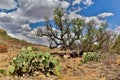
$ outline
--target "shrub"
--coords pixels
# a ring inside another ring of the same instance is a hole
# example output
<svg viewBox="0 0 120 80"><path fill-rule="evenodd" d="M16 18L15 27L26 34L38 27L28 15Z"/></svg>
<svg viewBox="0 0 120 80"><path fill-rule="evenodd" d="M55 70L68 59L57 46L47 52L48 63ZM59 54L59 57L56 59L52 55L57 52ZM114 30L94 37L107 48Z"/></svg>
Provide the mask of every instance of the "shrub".
<svg viewBox="0 0 120 80"><path fill-rule="evenodd" d="M82 56L83 59L82 60L83 63L85 63L89 61L99 61L100 57L100 55L98 53L94 52L84 52Z"/></svg>
<svg viewBox="0 0 120 80"><path fill-rule="evenodd" d="M37 47L32 47L33 51L38 51L41 50Z"/></svg>
<svg viewBox="0 0 120 80"><path fill-rule="evenodd" d="M118 35L113 44L110 46L109 51L111 53L115 53L120 54L120 35Z"/></svg>
<svg viewBox="0 0 120 80"><path fill-rule="evenodd" d="M51 55L48 53L44 53L46 54L39 52L37 52L33 51L32 47L28 47L26 50L26 48L22 48L22 50L20 54L16 57L14 57L12 61L10 63L9 69L9 73L12 75L16 75L21 76L25 73L29 74L30 75L34 74L35 71L39 71L43 72L46 76L50 76L49 75L51 72L57 75L59 75L60 71L59 66L59 60L54 58L55 57ZM57 74L55 71L56 70L59 69Z"/></svg>
<svg viewBox="0 0 120 80"><path fill-rule="evenodd" d="M7 35L7 32L5 30L1 29L0 30L0 35L2 36Z"/></svg>
<svg viewBox="0 0 120 80"><path fill-rule="evenodd" d="M4 53L7 52L7 48L6 44L2 43L0 43L0 53Z"/></svg>
<svg viewBox="0 0 120 80"><path fill-rule="evenodd" d="M101 46L93 44L91 47L90 51L95 51L99 50L99 47Z"/></svg>

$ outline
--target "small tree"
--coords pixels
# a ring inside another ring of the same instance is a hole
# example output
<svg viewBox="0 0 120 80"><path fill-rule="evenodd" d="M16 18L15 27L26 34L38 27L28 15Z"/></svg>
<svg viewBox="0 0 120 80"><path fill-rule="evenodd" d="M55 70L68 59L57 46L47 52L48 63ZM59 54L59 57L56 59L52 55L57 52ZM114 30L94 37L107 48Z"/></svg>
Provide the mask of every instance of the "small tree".
<svg viewBox="0 0 120 80"><path fill-rule="evenodd" d="M110 49L120 54L120 35L118 35L115 40L113 44L112 44Z"/></svg>
<svg viewBox="0 0 120 80"><path fill-rule="evenodd" d="M83 30L80 40L80 45L79 43L81 51L81 52L88 51L90 51L92 46L96 41L97 39L96 40L97 35L97 31L98 31L96 28L95 20L91 20L90 22L86 23L86 24Z"/></svg>
<svg viewBox="0 0 120 80"><path fill-rule="evenodd" d="M46 27L45 29L39 28L36 34L36 35L40 37L47 36L49 38L50 46L51 48L55 48L59 46L62 48L60 49L68 49L73 50L71 49L78 50L77 53L85 52L88 51L86 52L92 51L93 46L97 47L99 47L95 49L102 49L102 47L106 44L108 47L110 43L108 43L112 40L111 33L110 35L108 31L106 31L107 26L108 26L106 22L102 22L100 26L98 27L96 27L97 25L95 20L93 19L86 23L84 19L77 18L73 19L69 19L68 15L70 14L65 14L65 13L62 8L57 8L54 13L54 24L50 22L50 21L47 17L46 20Z"/></svg>
<svg viewBox="0 0 120 80"><path fill-rule="evenodd" d="M74 19L70 20L67 16L67 14L65 17L65 14L63 10L64 9L58 8L57 8L54 13L54 18L55 26L51 25L53 24L49 22L51 21L47 18L46 19L46 30L40 29L42 28L38 29L37 34L37 36L43 37L41 36L47 36L50 40L49 39L50 43L50 47L52 48L55 48L59 46L61 46L62 49L73 49L72 46L73 45L75 41L79 39L81 34L82 34L82 28L84 25L84 20L82 19Z"/></svg>
<svg viewBox="0 0 120 80"><path fill-rule="evenodd" d="M101 25L99 27L95 27L98 25L96 24L94 19L90 20L87 24L86 22L85 25L82 30L82 35L79 36L81 36L80 39L80 43L78 45L81 53L82 51L82 53L85 52L93 51L101 49L108 50L110 45L114 42L115 36L115 35L112 31L106 30L106 29L108 25L106 22L101 22Z"/></svg>
<svg viewBox="0 0 120 80"><path fill-rule="evenodd" d="M99 49L103 49L108 51L110 45L113 43L116 36L117 35L113 32L109 30L107 30L108 24L106 22L102 22L101 25L102 26L98 29L96 39L97 37L97 41L96 41L98 44Z"/></svg>

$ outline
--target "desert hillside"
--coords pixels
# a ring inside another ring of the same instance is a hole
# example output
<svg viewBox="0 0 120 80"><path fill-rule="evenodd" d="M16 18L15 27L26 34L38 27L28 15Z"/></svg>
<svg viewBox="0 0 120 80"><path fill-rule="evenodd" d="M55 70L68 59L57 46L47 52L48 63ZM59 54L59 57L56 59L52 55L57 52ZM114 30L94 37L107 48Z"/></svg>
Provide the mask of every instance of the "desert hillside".
<svg viewBox="0 0 120 80"><path fill-rule="evenodd" d="M62 53L64 52L58 52L59 50L60 49L51 49L47 47L35 44L32 44L19 39L13 38L7 35L6 31L0 29L0 48L3 49L1 48L5 49L3 53L2 51L0 54L0 69L7 69L9 65L9 62L20 53L22 47L25 46L31 46L40 51L45 53L46 52L55 53L55 55L60 61L61 69L61 76L63 76L59 78L55 75L51 75L48 77L43 74L39 73L41 72L36 72L34 75L30 76L26 75L22 76L5 76L1 74L0 75L0 80L120 80L120 57L117 53L117 55L113 55L103 51L102 53L106 54L104 56L103 54L104 58L102 57L101 61L100 62L92 61L85 63L85 64L80 61L84 59L84 57L79 57L67 55L67 54L71 53L69 51L65 54Z"/></svg>
<svg viewBox="0 0 120 80"><path fill-rule="evenodd" d="M1 48L3 48L3 51L3 52L1 52L2 50L0 49L1 50L0 52L0 63L0 68L6 67L8 65L9 61L10 60L17 55L18 55L18 54L21 50L21 48L25 46L25 47L30 46L31 46L41 51L42 52L50 52L55 50L57 49L52 50L51 51L48 47L35 44L29 43L23 40L20 40L16 38L12 38L11 36L7 35L7 32L5 30L1 29L0 30L0 48Z"/></svg>

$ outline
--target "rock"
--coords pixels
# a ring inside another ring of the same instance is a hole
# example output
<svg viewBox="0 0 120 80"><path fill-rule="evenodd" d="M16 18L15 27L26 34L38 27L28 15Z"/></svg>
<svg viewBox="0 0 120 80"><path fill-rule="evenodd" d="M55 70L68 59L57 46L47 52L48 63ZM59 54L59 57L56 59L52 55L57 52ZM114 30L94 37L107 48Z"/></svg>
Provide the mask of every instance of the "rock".
<svg viewBox="0 0 120 80"><path fill-rule="evenodd" d="M120 65L120 59L117 59L116 62L117 65Z"/></svg>
<svg viewBox="0 0 120 80"><path fill-rule="evenodd" d="M67 59L71 57L71 56L67 54L62 56L64 57L62 58Z"/></svg>

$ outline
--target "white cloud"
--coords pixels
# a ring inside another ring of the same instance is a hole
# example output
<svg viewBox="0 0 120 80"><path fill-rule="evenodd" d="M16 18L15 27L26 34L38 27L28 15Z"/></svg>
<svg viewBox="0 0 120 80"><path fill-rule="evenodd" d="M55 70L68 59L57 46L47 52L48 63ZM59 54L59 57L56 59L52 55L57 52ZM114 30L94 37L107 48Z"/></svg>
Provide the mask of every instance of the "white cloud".
<svg viewBox="0 0 120 80"><path fill-rule="evenodd" d="M120 26L117 26L114 31L118 34L120 35Z"/></svg>
<svg viewBox="0 0 120 80"><path fill-rule="evenodd" d="M80 4L82 0L76 0L71 4L73 5Z"/></svg>
<svg viewBox="0 0 120 80"><path fill-rule="evenodd" d="M115 28L117 29L115 30L120 30L120 26L119 26Z"/></svg>
<svg viewBox="0 0 120 80"><path fill-rule="evenodd" d="M48 43L46 42L45 44L46 38L44 38L44 37L40 39L34 35L33 36L34 30L34 29L32 30L29 25L31 21L32 23L37 22L43 20L45 16L49 16L47 17L52 18L54 9L58 7L61 7L65 9L69 6L69 3L65 1L53 0L19 0L19 2L20 8L16 9L18 10L10 13L8 13L0 12L0 28L5 29L8 33L10 35L14 37L28 41L37 43L47 45ZM0 8L10 9L15 7L17 3L14 2L14 0L10 0L6 1L7 0L3 0L1 1L0 2ZM7 6L2 6L2 5L6 5ZM10 5L7 4L10 3Z"/></svg>
<svg viewBox="0 0 120 80"><path fill-rule="evenodd" d="M16 2L13 0L0 0L0 9L11 9L12 7L12 9L16 7Z"/></svg>
<svg viewBox="0 0 120 80"><path fill-rule="evenodd" d="M6 16L6 13L2 12L0 12L0 17L2 17Z"/></svg>
<svg viewBox="0 0 120 80"><path fill-rule="evenodd" d="M31 26L30 28L29 24L23 24L25 25L21 25L22 29L27 30L31 30Z"/></svg>
<svg viewBox="0 0 120 80"><path fill-rule="evenodd" d="M111 16L115 15L114 14L110 12L106 12L99 14L98 17L105 18Z"/></svg>
<svg viewBox="0 0 120 80"><path fill-rule="evenodd" d="M21 30L20 33L14 33L16 34L10 33L7 34L11 36L15 38L16 38L27 41L28 42L39 44L44 45L49 45L48 38L46 37L38 38L35 34L37 30L37 29L40 27L36 28L30 31Z"/></svg>
<svg viewBox="0 0 120 80"><path fill-rule="evenodd" d="M75 13L79 12L93 4L94 4L93 0L73 0L72 5L72 6L69 11L70 12L75 12ZM83 5L81 8L80 4L84 4ZM79 6L74 6L77 5Z"/></svg>
<svg viewBox="0 0 120 80"><path fill-rule="evenodd" d="M82 16L77 14L74 12L70 12L70 14L69 15L65 14L64 17L67 17L71 20L77 18L82 18Z"/></svg>
<svg viewBox="0 0 120 80"><path fill-rule="evenodd" d="M86 23L90 22L92 20L96 21L95 22L95 27L99 27L97 28L102 27L101 25L101 23L106 22L105 20L101 20L96 16L93 16L89 17L84 17Z"/></svg>
<svg viewBox="0 0 120 80"><path fill-rule="evenodd" d="M18 10L10 13L8 13L0 12L0 28L1 28L5 29L8 33L10 35L17 38L32 42L37 43L44 45L48 45L47 40L47 38L46 37L40 38L36 37L35 34L34 34L37 28L31 29L29 25L32 22L33 23L41 21L43 21L44 17L47 16L50 18L53 18L53 12L55 8L60 7L61 7L65 9L70 5L67 1L63 0L62 1L58 0L19 0L19 2L20 8L16 9ZM101 22L98 17L92 16L94 17L83 17L80 15L76 14L76 12L80 11L83 9L79 7L77 10L70 12L69 18L71 19L76 18L82 18L86 20L86 22L92 20L90 19L95 19L97 25L98 23L98 26L100 22ZM16 2L15 4L14 0L0 0L0 8L8 9L15 8L16 6ZM92 0L75 0L72 5L79 4L83 1L84 5L89 6L93 4Z"/></svg>
<svg viewBox="0 0 120 80"><path fill-rule="evenodd" d="M72 13L71 11L69 15L65 15L64 17L67 17L65 16L69 17L70 20L77 18L84 19L85 21L85 23L87 23L91 21L92 20L94 20L96 25L96 27L101 27L101 23L105 22L105 20L101 20L98 16L92 16L88 17L82 16L78 14L77 14L73 11Z"/></svg>
<svg viewBox="0 0 120 80"><path fill-rule="evenodd" d="M29 17L33 20L44 19L45 16L50 17L54 16L53 15L54 9L58 7L60 7L67 8L69 5L69 3L65 1L53 0L22 0L20 1L21 7L22 12L24 12L23 15Z"/></svg>
<svg viewBox="0 0 120 80"><path fill-rule="evenodd" d="M64 1L61 2L61 7L65 9L70 5L68 2Z"/></svg>
<svg viewBox="0 0 120 80"><path fill-rule="evenodd" d="M84 0L83 3L84 5L89 6L95 3L91 0Z"/></svg>

